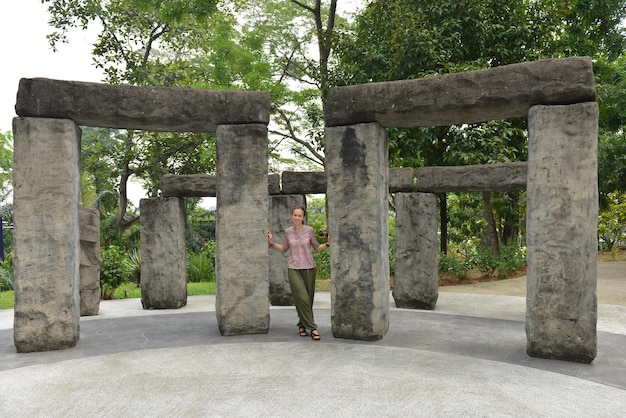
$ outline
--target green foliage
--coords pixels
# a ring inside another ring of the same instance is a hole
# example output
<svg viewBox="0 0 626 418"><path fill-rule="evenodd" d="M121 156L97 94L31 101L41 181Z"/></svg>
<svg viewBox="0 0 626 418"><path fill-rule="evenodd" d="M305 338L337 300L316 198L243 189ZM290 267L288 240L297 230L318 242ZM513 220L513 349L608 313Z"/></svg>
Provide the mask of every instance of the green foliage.
<svg viewBox="0 0 626 418"><path fill-rule="evenodd" d="M14 289L14 276L13 257L13 253L11 252L5 255L4 261L0 260L0 291L6 291Z"/></svg>
<svg viewBox="0 0 626 418"><path fill-rule="evenodd" d="M448 254L440 253L438 259L438 271L442 274L451 274L460 277L466 277L473 268L474 268L473 263L470 258L462 255L458 252L452 252Z"/></svg>
<svg viewBox="0 0 626 418"><path fill-rule="evenodd" d="M626 241L626 194L622 193L613 192L608 194L606 206L600 213L598 220L598 232L599 246L601 251L613 250L617 245Z"/></svg>
<svg viewBox="0 0 626 418"><path fill-rule="evenodd" d="M203 246L209 241L215 241L216 219L216 210L214 209L208 210L197 205L197 201L188 203L191 205L187 205L189 199L185 199L186 203L187 222L186 235L186 240L187 248L194 252L199 252L203 250Z"/></svg>
<svg viewBox="0 0 626 418"><path fill-rule="evenodd" d="M510 244L501 248L501 252L498 257L494 257L489 251L483 250L469 250L464 254L459 251L453 252L449 254L440 254L438 261L438 270L440 274L449 274L460 277L467 277L472 270L476 269L484 274L502 279L509 277L515 271L525 266L526 262L525 248L521 248L515 244Z"/></svg>
<svg viewBox="0 0 626 418"><path fill-rule="evenodd" d="M112 299L141 298L141 289L137 283L127 282L129 283L124 283L117 287L114 291Z"/></svg>
<svg viewBox="0 0 626 418"><path fill-rule="evenodd" d="M196 282L215 282L216 278L215 267L215 254L216 248L215 241L210 240L204 243L200 252L187 251L187 281L191 283Z"/></svg>
<svg viewBox="0 0 626 418"><path fill-rule="evenodd" d="M132 267L128 260L129 254L124 249L114 245L110 245L101 249L101 267L100 274L101 294L103 299L111 299L115 291L119 286L128 282L132 271Z"/></svg>
<svg viewBox="0 0 626 418"><path fill-rule="evenodd" d="M13 138L11 132L1 133L0 131L0 201L4 201L10 194L12 190L12 177L13 149Z"/></svg>
<svg viewBox="0 0 626 418"><path fill-rule="evenodd" d="M101 220L100 229L100 237L101 247L112 245L127 249L134 249L139 247L140 241L140 225L136 223L125 231L121 233L114 216L110 216Z"/></svg>
<svg viewBox="0 0 626 418"><path fill-rule="evenodd" d="M127 254L127 262L129 269L129 280L134 283L140 283L141 271L141 254L138 248L132 248Z"/></svg>

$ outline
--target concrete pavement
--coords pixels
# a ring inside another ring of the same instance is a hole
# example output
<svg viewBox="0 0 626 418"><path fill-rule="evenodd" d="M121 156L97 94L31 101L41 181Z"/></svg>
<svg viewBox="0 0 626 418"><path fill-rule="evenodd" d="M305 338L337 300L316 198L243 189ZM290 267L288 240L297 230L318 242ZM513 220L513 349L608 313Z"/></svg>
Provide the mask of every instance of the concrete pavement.
<svg viewBox="0 0 626 418"><path fill-rule="evenodd" d="M12 311L0 311L0 416L23 417L179 417L264 417L311 416L354 417L475 416L514 417L623 417L626 410L626 263L600 263L598 286L598 355L591 365L533 358L526 356L525 315L525 278L441 289L436 311L421 311L391 308L389 332L382 341L370 342L336 339L331 336L329 293L316 294L315 313L322 339L319 343L297 335L295 310L291 307L272 307L269 334L222 337L217 329L213 296L190 296L186 307L173 311L144 311L139 300L102 301L98 317L81 317L81 339L74 349L39 353L17 354L13 345Z"/></svg>

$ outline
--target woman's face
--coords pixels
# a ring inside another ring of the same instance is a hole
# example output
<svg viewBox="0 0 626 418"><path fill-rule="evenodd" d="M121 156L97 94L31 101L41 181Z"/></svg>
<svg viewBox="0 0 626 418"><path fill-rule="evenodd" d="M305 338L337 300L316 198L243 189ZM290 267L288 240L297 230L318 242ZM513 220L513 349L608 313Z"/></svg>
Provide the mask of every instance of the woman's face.
<svg viewBox="0 0 626 418"><path fill-rule="evenodd" d="M303 225L304 223L304 211L301 209L294 209L292 213L292 220L294 225Z"/></svg>

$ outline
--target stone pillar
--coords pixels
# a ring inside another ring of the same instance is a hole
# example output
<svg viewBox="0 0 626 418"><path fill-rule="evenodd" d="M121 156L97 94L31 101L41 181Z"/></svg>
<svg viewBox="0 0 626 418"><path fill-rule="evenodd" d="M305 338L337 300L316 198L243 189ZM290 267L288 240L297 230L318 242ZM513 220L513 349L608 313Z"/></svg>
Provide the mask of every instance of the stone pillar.
<svg viewBox="0 0 626 418"><path fill-rule="evenodd" d="M141 274L140 280L141 292L141 302L144 309L176 309L185 306L187 302L186 271L185 211L183 199L178 197L161 197L161 198L140 199L141 225L140 234Z"/></svg>
<svg viewBox="0 0 626 418"><path fill-rule="evenodd" d="M217 130L217 143L216 148L217 160L216 175L217 179L216 276L217 281L216 310L218 326L221 334L226 336L262 333L268 333L270 318L269 307L268 250L267 237L269 210L267 150L268 141L267 126L259 124L246 125L220 125Z"/></svg>
<svg viewBox="0 0 626 418"><path fill-rule="evenodd" d="M80 190L80 131L73 121L64 119L14 118L13 123L14 147L13 174L14 188L15 292L14 327L14 342L18 352L32 352L71 348L75 346L79 338L79 237L78 206Z"/></svg>
<svg viewBox="0 0 626 418"><path fill-rule="evenodd" d="M437 202L435 194L425 193L395 193L396 217L395 266L393 289L393 297L398 308L426 309L431 310L435 309L438 296L438 249Z"/></svg>
<svg viewBox="0 0 626 418"><path fill-rule="evenodd" d="M388 138L386 130L376 123L327 128L326 136L327 203L328 207L331 268L331 320L334 337L361 340L381 340L386 333L389 325L389 270L388 225Z"/></svg>
<svg viewBox="0 0 626 418"><path fill-rule="evenodd" d="M526 318L527 352L529 356L589 363L595 358L597 351L597 309L596 302L598 189L597 180L598 105L594 102L563 106L533 106L529 112L529 139L527 203L527 301Z"/></svg>
<svg viewBox="0 0 626 418"><path fill-rule="evenodd" d="M269 259L269 281L270 303L276 306L289 306L293 305L293 300L287 274L287 253L283 253L270 248ZM272 232L274 241L278 243L282 243L284 239L284 232L286 228L292 226L291 216L293 208L297 206L302 206L306 207L306 199L304 195L276 195L270 197L269 224L269 228Z"/></svg>
<svg viewBox="0 0 626 418"><path fill-rule="evenodd" d="M101 297L100 286L100 268L101 264L100 255L100 215L98 210L94 208L87 208L83 206L79 206L79 225L80 247L80 264L79 268L80 278L80 316L98 315L99 305Z"/></svg>

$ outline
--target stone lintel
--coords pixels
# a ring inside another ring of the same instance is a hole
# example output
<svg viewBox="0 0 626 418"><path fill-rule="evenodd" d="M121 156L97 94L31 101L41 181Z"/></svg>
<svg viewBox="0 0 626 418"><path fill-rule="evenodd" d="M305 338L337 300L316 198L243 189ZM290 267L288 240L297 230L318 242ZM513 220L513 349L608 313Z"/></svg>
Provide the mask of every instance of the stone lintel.
<svg viewBox="0 0 626 418"><path fill-rule="evenodd" d="M326 172L302 172L284 171L281 176L282 184L282 193L287 195L298 194L321 194L326 193Z"/></svg>
<svg viewBox="0 0 626 418"><path fill-rule="evenodd" d="M421 167L416 170L416 191L421 192L437 193L454 192L475 192L488 191L497 192L517 190L526 190L527 162L513 162L481 165Z"/></svg>
<svg viewBox="0 0 626 418"><path fill-rule="evenodd" d="M79 125L86 126L163 131L215 132L218 125L227 124L269 124L270 97L268 92L244 91L221 91L201 89L188 89L165 87L148 87L58 80L42 78L22 78L20 82L15 109L17 115L22 116L71 119Z"/></svg>
<svg viewBox="0 0 626 418"><path fill-rule="evenodd" d="M161 177L161 189L164 197L216 197L216 176L207 174L183 175L178 175L166 174Z"/></svg>
<svg viewBox="0 0 626 418"><path fill-rule="evenodd" d="M286 171L282 173L282 194L321 194L326 193L326 172L292 172ZM413 168L389 168L389 193L402 192L409 192L413 191Z"/></svg>
<svg viewBox="0 0 626 418"><path fill-rule="evenodd" d="M594 101L596 94L592 60L588 57L573 57L561 59L549 59L514 64L481 70L407 80L371 83L333 88L329 93L326 120L328 126L336 126L375 122L388 127L443 126L517 117L526 117L530 107L539 104L548 105L567 104Z"/></svg>

